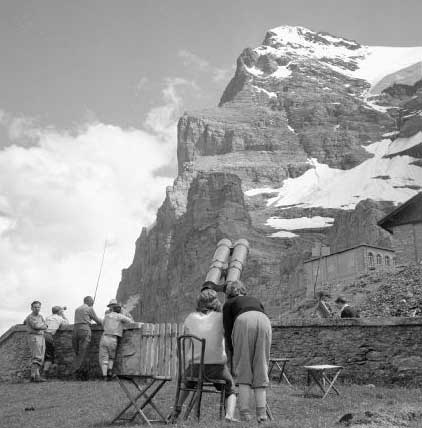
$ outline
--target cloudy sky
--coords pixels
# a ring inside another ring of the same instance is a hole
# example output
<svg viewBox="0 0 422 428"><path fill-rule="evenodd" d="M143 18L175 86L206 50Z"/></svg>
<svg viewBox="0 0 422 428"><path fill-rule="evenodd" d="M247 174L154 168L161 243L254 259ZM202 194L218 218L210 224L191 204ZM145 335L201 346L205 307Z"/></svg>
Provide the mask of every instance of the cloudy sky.
<svg viewBox="0 0 422 428"><path fill-rule="evenodd" d="M54 304L67 304L72 319L74 309L85 295L94 293L104 242L107 247L96 307L98 313L103 313L106 302L115 296L121 269L131 264L135 241L142 227L154 221L155 211L163 200L166 186L171 184L176 172L176 122L182 112L216 105L234 70L236 58L245 47L259 45L267 29L280 25L299 25L344 36L365 44L397 46L422 45L420 22L422 7L419 0L363 0L275 1L125 0L121 1L61 0L1 0L0 8L0 333L23 319L32 300L41 299L46 315Z"/></svg>

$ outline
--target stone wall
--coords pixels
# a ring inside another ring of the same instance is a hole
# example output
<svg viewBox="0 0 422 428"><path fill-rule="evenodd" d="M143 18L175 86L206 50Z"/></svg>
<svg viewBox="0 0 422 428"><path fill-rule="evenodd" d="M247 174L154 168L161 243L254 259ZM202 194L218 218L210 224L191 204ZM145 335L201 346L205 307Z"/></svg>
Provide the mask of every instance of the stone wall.
<svg viewBox="0 0 422 428"><path fill-rule="evenodd" d="M342 380L346 382L384 384L409 384L422 385L422 318L361 318L363 319L306 321L297 320L286 323L273 325L273 338L272 355L291 358L286 370L290 379L295 382L302 382L306 379L304 365L325 363L343 365ZM26 341L26 333L23 325L13 327L0 338L0 381L19 381L28 377L29 353ZM71 345L72 325L58 332L57 343L58 376L64 378L69 375L73 356ZM89 352L89 361L90 377L94 378L100 375L98 360L98 345L102 330L94 325L92 340ZM119 351L122 355L133 350L133 343L138 343L136 337L142 333L139 324L132 324L125 333L124 343L128 343L127 336L132 337L128 349Z"/></svg>
<svg viewBox="0 0 422 428"><path fill-rule="evenodd" d="M4 335L0 337L0 381L20 381L29 377L30 353L27 341L26 327L22 325L16 325L7 331ZM71 375L71 366L73 358L72 343L72 336L73 326L68 326L63 329L58 331L56 335L56 362L58 365L57 375L61 378L65 378ZM88 364L90 377L96 377L100 376L100 369L98 361L98 346L102 331L102 327L93 326L91 344L88 353Z"/></svg>
<svg viewBox="0 0 422 428"><path fill-rule="evenodd" d="M286 370L289 376L296 380L304 381L306 372L303 365L318 364L333 364L345 366L341 376L343 380L348 382L386 384L394 383L422 385L422 318L363 318L361 319L344 319L312 321L293 321L280 325L273 325L273 338L272 355L292 358Z"/></svg>

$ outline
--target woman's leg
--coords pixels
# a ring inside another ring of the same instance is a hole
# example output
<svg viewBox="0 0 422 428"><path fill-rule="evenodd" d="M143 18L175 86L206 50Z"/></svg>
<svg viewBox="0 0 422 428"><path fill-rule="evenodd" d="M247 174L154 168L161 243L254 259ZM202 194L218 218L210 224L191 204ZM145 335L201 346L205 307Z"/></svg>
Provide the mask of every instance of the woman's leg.
<svg viewBox="0 0 422 428"><path fill-rule="evenodd" d="M235 394L230 394L226 399L225 406L226 404L226 413L225 418L228 420L235 420L235 412L237 399Z"/></svg>
<svg viewBox="0 0 422 428"><path fill-rule="evenodd" d="M266 388L262 387L263 388L256 388L254 389L256 408L256 415L259 423L260 422L267 420L266 409Z"/></svg>
<svg viewBox="0 0 422 428"><path fill-rule="evenodd" d="M246 384L239 384L239 402L240 416L242 421L248 421L252 419L252 418L249 405L250 405L251 392L251 389L250 385Z"/></svg>

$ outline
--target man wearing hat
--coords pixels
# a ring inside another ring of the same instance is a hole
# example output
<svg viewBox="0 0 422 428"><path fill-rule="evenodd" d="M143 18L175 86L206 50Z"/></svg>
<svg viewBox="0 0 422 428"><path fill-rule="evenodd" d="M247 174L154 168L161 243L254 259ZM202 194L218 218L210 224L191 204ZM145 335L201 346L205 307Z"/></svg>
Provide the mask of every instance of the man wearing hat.
<svg viewBox="0 0 422 428"><path fill-rule="evenodd" d="M75 353L75 357L73 361L73 375L81 380L88 380L88 374L86 369L84 369L84 364L85 356L91 340L91 322L94 321L97 325L102 325L102 321L97 316L93 308L94 301L91 296L86 296L84 299L84 303L75 310L74 327L72 338L72 346Z"/></svg>
<svg viewBox="0 0 422 428"><path fill-rule="evenodd" d="M119 338L123 336L123 328L124 324L128 324L134 321L130 318L120 313L121 309L121 306L116 299L112 299L108 305L109 310L106 314L103 323L104 331L99 344L99 361L102 372L103 378L105 380L111 379L111 375L117 348Z"/></svg>
<svg viewBox="0 0 422 428"><path fill-rule="evenodd" d="M55 352L54 337L57 330L69 324L69 322L66 317L64 313L65 307L57 306L52 306L52 314L47 317L45 321L47 325L47 329L45 332L45 341L46 347L45 356L44 371L46 374L54 363L55 357Z"/></svg>

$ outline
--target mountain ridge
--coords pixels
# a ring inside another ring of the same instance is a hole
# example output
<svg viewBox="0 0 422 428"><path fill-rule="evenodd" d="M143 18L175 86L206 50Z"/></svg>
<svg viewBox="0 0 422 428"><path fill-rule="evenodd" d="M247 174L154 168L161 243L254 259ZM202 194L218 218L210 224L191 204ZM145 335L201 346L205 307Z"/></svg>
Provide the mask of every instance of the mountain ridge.
<svg viewBox="0 0 422 428"><path fill-rule="evenodd" d="M391 48L399 59L397 80L392 74L392 66L384 67L384 77L377 70L370 72L367 57L385 57L385 48L371 49L353 41L300 27L277 27L266 33L264 44L254 49L247 48L239 56L235 73L222 95L219 106L198 112L185 113L178 122L178 175L157 215L157 223L148 231L144 230L138 239L133 264L123 272L117 295L122 302L139 295L133 312L139 320L180 320L193 302L218 240L226 236L233 240L243 237L251 242L251 251L244 277L256 296L262 299L271 317L279 317L287 301L304 294L302 262L309 256L312 246L321 243L338 248L368 240L367 244L392 246L389 236L380 232L376 222L396 204L409 198L422 188L422 173L419 134L422 130L422 78L417 64L422 58L422 48ZM360 225L355 234L347 224ZM415 68L403 74L401 66ZM360 73L369 76L367 80L356 76ZM378 85L376 93L369 92Z"/></svg>

